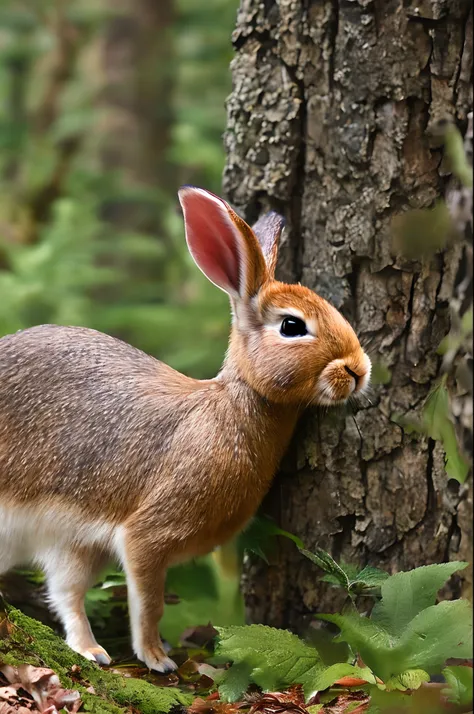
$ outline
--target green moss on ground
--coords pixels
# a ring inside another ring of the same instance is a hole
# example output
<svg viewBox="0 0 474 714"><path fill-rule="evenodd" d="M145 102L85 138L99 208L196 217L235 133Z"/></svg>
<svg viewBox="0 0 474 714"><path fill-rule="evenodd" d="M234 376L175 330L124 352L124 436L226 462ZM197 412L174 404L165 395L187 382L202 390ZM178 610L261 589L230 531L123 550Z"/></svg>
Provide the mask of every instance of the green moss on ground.
<svg viewBox="0 0 474 714"><path fill-rule="evenodd" d="M84 710L96 714L124 714L131 705L142 714L165 714L175 707L188 706L192 701L192 696L174 688L158 687L146 681L133 678L125 678L111 672L102 670L70 649L63 640L48 627L29 617L14 608L7 607L8 624L0 629L0 660L7 664L18 665L24 663L51 668L56 672L63 687L80 690ZM75 665L80 667L80 672L73 675L72 668ZM97 694L92 694L86 691L91 684Z"/></svg>

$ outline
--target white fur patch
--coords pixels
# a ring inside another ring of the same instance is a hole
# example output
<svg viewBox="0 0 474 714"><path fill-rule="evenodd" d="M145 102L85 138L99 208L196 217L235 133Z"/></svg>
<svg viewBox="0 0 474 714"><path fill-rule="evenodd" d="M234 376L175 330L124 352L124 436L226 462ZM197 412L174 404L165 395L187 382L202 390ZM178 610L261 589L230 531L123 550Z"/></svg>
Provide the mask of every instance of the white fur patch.
<svg viewBox="0 0 474 714"><path fill-rule="evenodd" d="M360 380L356 390L357 393L363 393L367 388L369 384L371 375L372 367L371 361L367 354L364 353L366 373Z"/></svg>
<svg viewBox="0 0 474 714"><path fill-rule="evenodd" d="M129 610L129 615L133 648L138 658L143 660L143 644L140 637L141 627L140 622L141 608L142 606L140 593L130 569L127 560L125 544L125 527L119 526L115 533L115 551L117 554L126 575Z"/></svg>
<svg viewBox="0 0 474 714"><path fill-rule="evenodd" d="M326 406L330 406L335 404L339 400L336 400L334 392L329 380L323 375L319 378L318 383L318 391L316 400L319 405Z"/></svg>
<svg viewBox="0 0 474 714"><path fill-rule="evenodd" d="M81 514L72 512L57 505L53 507L9 506L0 503L0 572L4 572L17 565L35 563L42 567L59 553L66 551L75 546L96 546L107 552L113 553L114 535L117 526L104 520L88 520Z"/></svg>

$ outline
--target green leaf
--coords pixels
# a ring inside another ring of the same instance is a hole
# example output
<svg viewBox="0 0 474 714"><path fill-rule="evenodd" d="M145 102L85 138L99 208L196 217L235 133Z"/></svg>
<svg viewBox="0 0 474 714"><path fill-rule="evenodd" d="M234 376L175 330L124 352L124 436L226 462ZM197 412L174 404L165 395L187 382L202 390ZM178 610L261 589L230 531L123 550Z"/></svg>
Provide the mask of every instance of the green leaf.
<svg viewBox="0 0 474 714"><path fill-rule="evenodd" d="M470 465L460 451L451 416L448 392L446 386L446 375L444 375L437 386L430 394L427 399L423 410L422 421L425 433L432 438L441 442L445 451L446 461L445 465L448 476L464 483L469 473Z"/></svg>
<svg viewBox="0 0 474 714"><path fill-rule="evenodd" d="M234 665L227 670L224 670L223 675L218 685L219 695L222 700L232 703L240 700L247 689L251 679L252 669L252 665L244 661L232 664Z"/></svg>
<svg viewBox="0 0 474 714"><path fill-rule="evenodd" d="M286 630L279 630L261 625L252 625L241 627L217 628L219 634L215 652L215 659L219 662L233 662L219 687L220 695L224 698L235 701L252 681L266 691L277 691L281 688L297 683L302 685L307 699L317 691L328 688L339 678L345 676L357 676L371 681L375 681L371 673L347 663L337 663L328 667L324 665L317 650ZM238 668L234 676L231 670Z"/></svg>
<svg viewBox="0 0 474 714"><path fill-rule="evenodd" d="M365 664L378 676L384 681L408 667L393 671L390 662L386 660L396 642L385 629L369 619L360 615L354 610L347 614L319 615L317 617L326 621L331 622L339 627L341 631L335 641L344 641L348 643L353 651L360 654Z"/></svg>
<svg viewBox="0 0 474 714"><path fill-rule="evenodd" d="M386 683L386 687L387 691L400 690L398 691L414 690L418 689L423 682L430 682L430 675L425 671L421 669L412 669L404 672L395 677L391 677Z"/></svg>
<svg viewBox="0 0 474 714"><path fill-rule="evenodd" d="M276 536L281 536L292 540L298 548L303 548L304 546L301 540L293 534L280 528L269 518L261 516L257 516L251 521L247 527L238 537L238 542L239 548L243 551L251 552L260 557L267 562L267 552L270 548L272 539Z"/></svg>
<svg viewBox="0 0 474 714"><path fill-rule="evenodd" d="M350 594L368 594L369 592L378 590L382 582L389 576L386 572L372 566L365 566L361 571L357 565L341 562L338 564L327 552L319 548L313 552L300 548L300 552L327 573L320 579L324 582L339 586L346 590Z"/></svg>
<svg viewBox="0 0 474 714"><path fill-rule="evenodd" d="M467 600L442 601L422 611L411 621L399 640L394 658L403 663L403 669L422 668L430 672L437 672L447 659L454 658L466 659L472 656L472 612L470 604Z"/></svg>
<svg viewBox="0 0 474 714"><path fill-rule="evenodd" d="M400 572L390 577L383 582L381 589L382 600L375 605L371 616L371 620L383 627L394 636L400 634L411 620L424 609L434 604L439 590L455 572L466 567L469 563L454 561L453 562L423 566L407 572Z"/></svg>
<svg viewBox="0 0 474 714"><path fill-rule="evenodd" d="M405 692L397 690L388 691L377 687L371 687L367 690L370 695L370 704L368 712L371 714L446 714L446 708L439 702L439 692L426 687L420 687L408 696Z"/></svg>
<svg viewBox="0 0 474 714"><path fill-rule="evenodd" d="M461 452L459 446L451 416L448 392L446 386L447 375L444 375L436 387L431 391L424 405L421 420L418 424L415 420L409 420L399 415L392 415L392 420L400 425L408 435L413 432L425 434L431 438L442 443L445 453L445 467L448 476L464 483L470 471L470 465ZM441 345L442 349L447 349L447 345Z"/></svg>
<svg viewBox="0 0 474 714"><path fill-rule="evenodd" d="M370 591L377 590L381 587L382 583L390 577L389 574L382 570L372 566L365 566L350 583L350 589L358 593L364 593L364 591Z"/></svg>
<svg viewBox="0 0 474 714"><path fill-rule="evenodd" d="M449 702L462 706L472 706L473 698L473 671L472 667L462 666L449 666L444 669L442 673L446 680L448 687L442 690L442 692Z"/></svg>
<svg viewBox="0 0 474 714"><path fill-rule="evenodd" d="M368 667L385 682L411 669L420 669L436 673L448 658L468 658L472 649L472 615L469 603L464 600L442 602L422 610L410 621L401 634L387 631L380 623L361 616L355 610L346 615L323 615L318 617L337 625L341 631L338 638L348 643L354 652L358 652ZM400 632L400 628L397 624L393 629ZM392 619L388 623L393 626Z"/></svg>
<svg viewBox="0 0 474 714"><path fill-rule="evenodd" d="M344 589L349 590L350 580L346 572L324 549L317 548L314 553L303 548L299 548L301 553L337 581Z"/></svg>
<svg viewBox="0 0 474 714"><path fill-rule="evenodd" d="M306 641L315 647L323 662L327 666L343 662L350 663L354 661L354 655L346 642L335 642L335 636L333 632L321 622L315 621L309 629Z"/></svg>
<svg viewBox="0 0 474 714"><path fill-rule="evenodd" d="M473 184L472 167L469 163L464 146L463 138L456 126L450 122L447 127L444 135L445 151L449 161L451 169L453 173L465 187L472 188Z"/></svg>
<svg viewBox="0 0 474 714"><path fill-rule="evenodd" d="M455 479L461 484L465 482L469 474L470 469L470 465L461 453L453 424L449 421L445 427L443 438L443 445L446 457L445 464L446 472L449 477Z"/></svg>

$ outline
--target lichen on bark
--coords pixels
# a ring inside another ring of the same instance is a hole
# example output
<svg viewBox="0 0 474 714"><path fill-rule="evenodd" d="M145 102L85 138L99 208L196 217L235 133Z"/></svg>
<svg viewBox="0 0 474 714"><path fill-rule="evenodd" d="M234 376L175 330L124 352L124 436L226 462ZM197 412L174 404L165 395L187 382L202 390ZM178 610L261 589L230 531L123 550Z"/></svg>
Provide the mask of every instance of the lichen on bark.
<svg viewBox="0 0 474 714"><path fill-rule="evenodd" d="M441 369L437 347L450 328L449 305L467 246L461 241L427 261L411 261L395 256L392 245L392 220L400 211L431 206L445 192L446 172L441 147L432 141L432 129L440 119L451 117L464 131L468 112L472 109L472 9L469 0L323 0L318 2L242 0L233 39L237 53L232 66L234 89L228 101L227 160L224 176L225 195L250 222L268 207L284 213L287 219L278 272L280 279L303 282L331 301L351 320L374 361L385 364L391 379L374 387L369 403L356 416L362 439L348 415L308 413L264 507L286 529L299 535L310 549L317 544L343 560L376 565L393 571L453 558L470 560L472 528L467 517L472 510L472 487L446 480L443 449L435 442L405 433L392 419L394 414L417 415ZM289 544L282 544L278 557L270 565L250 560L244 583L249 618L301 631L308 614L339 607L334 591L317 582L316 572ZM471 593L472 569L452 581L451 594Z"/></svg>

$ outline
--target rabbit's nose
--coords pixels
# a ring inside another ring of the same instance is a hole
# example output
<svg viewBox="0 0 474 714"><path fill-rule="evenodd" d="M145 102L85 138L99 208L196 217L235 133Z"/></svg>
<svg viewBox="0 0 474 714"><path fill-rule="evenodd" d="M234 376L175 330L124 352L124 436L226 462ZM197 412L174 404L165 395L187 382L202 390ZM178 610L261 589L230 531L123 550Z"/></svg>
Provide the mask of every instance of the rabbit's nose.
<svg viewBox="0 0 474 714"><path fill-rule="evenodd" d="M362 377L364 375L360 375L355 372L346 365L344 365L344 368L347 374L354 378L357 387L359 381Z"/></svg>

